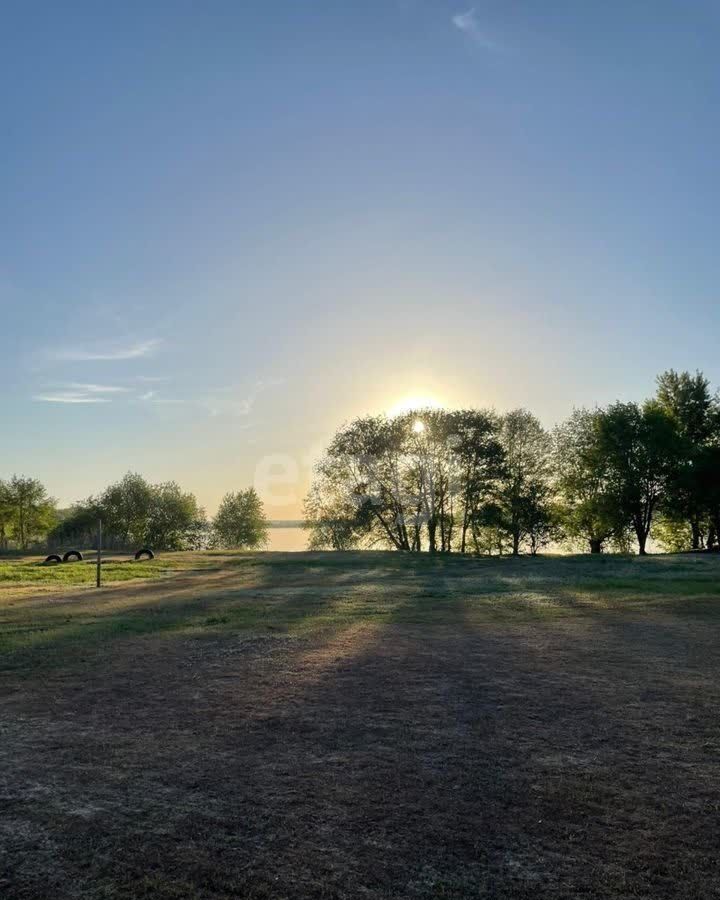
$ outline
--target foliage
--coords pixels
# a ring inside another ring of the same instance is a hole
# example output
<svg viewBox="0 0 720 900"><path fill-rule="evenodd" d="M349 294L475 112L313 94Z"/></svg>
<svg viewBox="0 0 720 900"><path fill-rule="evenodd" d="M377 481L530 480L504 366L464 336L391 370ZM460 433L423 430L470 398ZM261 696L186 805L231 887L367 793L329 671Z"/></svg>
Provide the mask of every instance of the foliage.
<svg viewBox="0 0 720 900"><path fill-rule="evenodd" d="M715 545L720 534L720 406L703 375L669 371L659 376L657 397L644 403L615 403L604 409L577 410L549 436L533 414L520 408L501 416L482 410L416 410L391 419L383 416L359 418L338 431L319 464L304 509L313 547L339 549L380 546L408 552L537 553L542 547L564 540L598 553L607 548L626 551L633 534L641 555L645 554L653 523L662 515L658 536L669 547Z"/></svg>
<svg viewBox="0 0 720 900"><path fill-rule="evenodd" d="M497 495L499 514L498 523L510 539L513 555L518 555L523 544L527 545L533 555L552 539L557 523L550 507L552 491L550 481L552 461L552 440L536 417L526 410L519 409L508 413L501 420L499 433L504 455L503 471Z"/></svg>
<svg viewBox="0 0 720 900"><path fill-rule="evenodd" d="M212 524L214 545L225 548L246 549L255 549L267 544L268 536L268 523L265 517L262 501L253 487L243 491L229 492L224 496Z"/></svg>
<svg viewBox="0 0 720 900"><path fill-rule="evenodd" d="M500 420L492 413L481 410L423 410L412 411L392 419L382 416L360 418L339 430L316 470L315 481L306 500L306 518L312 546L345 549L352 546L384 546L407 552L427 551L431 553L474 550L480 553L480 536L488 508L497 506L498 487L504 471L505 454L499 438Z"/></svg>
<svg viewBox="0 0 720 900"><path fill-rule="evenodd" d="M635 403L615 403L602 412L599 421L599 447L607 468L607 483L617 515L632 527L636 535L640 555L645 555L647 541L654 516L676 470L680 451L678 435L672 419L657 402L647 402L642 407Z"/></svg>
<svg viewBox="0 0 720 900"><path fill-rule="evenodd" d="M99 497L92 497L74 506L68 515L49 536L50 542L57 546L72 543L95 546L98 520L103 522L103 543L105 547L132 548L147 546L166 551L201 548L206 542L207 525L205 514L193 494L184 491L174 482L152 485L138 474L128 473L118 482L109 486Z"/></svg>
<svg viewBox="0 0 720 900"><path fill-rule="evenodd" d="M665 513L660 513L653 525L653 539L664 552L675 553L685 550L691 546L692 540L692 531L690 523L685 519L673 518Z"/></svg>
<svg viewBox="0 0 720 900"><path fill-rule="evenodd" d="M6 549L11 537L21 550L26 550L31 542L42 538L54 524L56 520L56 504L54 499L50 497L44 485L37 479L14 475L8 482L0 482L0 543Z"/></svg>
<svg viewBox="0 0 720 900"><path fill-rule="evenodd" d="M359 548L368 529L363 528L357 508L348 497L335 489L334 482L322 466L318 468L317 476L305 500L304 506L305 526L310 532L308 547L311 551L328 549L340 551L346 551Z"/></svg>
<svg viewBox="0 0 720 900"><path fill-rule="evenodd" d="M690 531L689 546L697 550L704 545L714 529L712 523L712 510L708 504L707 481L703 466L709 449L716 445L720 439L720 411L717 400L711 395L708 381L699 371L693 376L686 372L678 373L670 369L658 377L657 404L672 418L679 441L679 452L676 466L669 483L664 505L667 520L687 524ZM686 528L675 531L678 538Z"/></svg>
<svg viewBox="0 0 720 900"><path fill-rule="evenodd" d="M576 409L566 422L556 428L554 435L554 457L555 479L558 495L558 515L567 538L572 541L580 541L594 553L600 553L608 542L620 540L627 527L610 488L609 473L609 459L601 448L600 429L603 413L599 410Z"/></svg>
<svg viewBox="0 0 720 900"><path fill-rule="evenodd" d="M204 510L200 507L194 495L188 492L183 492L174 481L151 486L151 501L143 543L155 548L167 550L199 549L205 545L207 526Z"/></svg>

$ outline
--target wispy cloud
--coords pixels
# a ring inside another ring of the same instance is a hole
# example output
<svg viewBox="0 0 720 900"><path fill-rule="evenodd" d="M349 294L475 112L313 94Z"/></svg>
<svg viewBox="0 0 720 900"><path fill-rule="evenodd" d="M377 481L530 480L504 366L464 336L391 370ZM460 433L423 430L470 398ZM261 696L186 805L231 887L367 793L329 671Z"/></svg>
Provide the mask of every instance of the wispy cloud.
<svg viewBox="0 0 720 900"><path fill-rule="evenodd" d="M107 385L92 383L71 383L52 386L42 393L34 395L33 400L40 402L71 404L90 404L111 402L111 396L127 393L129 389L125 387L116 385Z"/></svg>
<svg viewBox="0 0 720 900"><path fill-rule="evenodd" d="M455 14L451 20L453 25L479 45L488 50L494 50L497 46L484 32L477 20L475 7L473 7L464 12Z"/></svg>
<svg viewBox="0 0 720 900"><path fill-rule="evenodd" d="M65 404L91 404L106 403L110 402L109 398L80 392L65 391L61 392L53 392L44 394L40 394L33 396L33 400L37 402L41 402Z"/></svg>
<svg viewBox="0 0 720 900"><path fill-rule="evenodd" d="M128 344L101 345L94 347L83 347L66 348L52 352L53 358L57 360L78 362L89 361L119 361L136 359L151 356L162 343L160 339L148 339Z"/></svg>
<svg viewBox="0 0 720 900"><path fill-rule="evenodd" d="M278 378L258 379L250 390L243 392L235 386L230 386L220 389L209 394L200 400L200 405L204 408L214 417L220 416L239 417L246 417L252 412L260 394L268 389L283 384L283 379Z"/></svg>
<svg viewBox="0 0 720 900"><path fill-rule="evenodd" d="M130 389L124 386L80 383L71 383L68 387L74 391L89 394L108 394L127 393Z"/></svg>
<svg viewBox="0 0 720 900"><path fill-rule="evenodd" d="M188 403L188 400L182 397L169 397L162 393L156 390L149 390L145 392L137 395L136 399L142 402L160 406L165 405L184 405Z"/></svg>

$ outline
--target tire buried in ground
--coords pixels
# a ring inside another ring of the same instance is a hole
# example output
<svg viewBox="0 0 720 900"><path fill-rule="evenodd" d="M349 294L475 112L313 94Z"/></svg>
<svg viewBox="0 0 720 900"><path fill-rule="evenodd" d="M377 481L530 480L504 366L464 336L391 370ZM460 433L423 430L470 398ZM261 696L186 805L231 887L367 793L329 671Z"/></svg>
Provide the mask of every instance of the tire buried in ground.
<svg viewBox="0 0 720 900"><path fill-rule="evenodd" d="M81 552L77 550L69 550L64 554L62 558L62 562L65 563L73 561L83 561L83 556Z"/></svg>
<svg viewBox="0 0 720 900"><path fill-rule="evenodd" d="M155 556L154 552L148 548L142 548L135 553L134 558L136 562L142 559L154 560Z"/></svg>
<svg viewBox="0 0 720 900"><path fill-rule="evenodd" d="M57 554L49 554L45 559L43 565L54 565L63 563L61 557Z"/></svg>

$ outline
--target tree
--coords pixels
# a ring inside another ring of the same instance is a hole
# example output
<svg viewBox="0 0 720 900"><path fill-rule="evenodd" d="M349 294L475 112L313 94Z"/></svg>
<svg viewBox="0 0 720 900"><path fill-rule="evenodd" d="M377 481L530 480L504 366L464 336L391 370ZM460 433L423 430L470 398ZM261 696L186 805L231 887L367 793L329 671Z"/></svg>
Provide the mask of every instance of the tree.
<svg viewBox="0 0 720 900"><path fill-rule="evenodd" d="M504 472L505 453L499 438L500 421L495 414L484 410L460 410L453 412L445 412L447 435L445 439L448 451L451 475L450 484L452 491L449 498L454 501L454 516L459 526L459 551L464 554L471 539L476 553L480 553L478 529L489 505L495 503L499 482Z"/></svg>
<svg viewBox="0 0 720 900"><path fill-rule="evenodd" d="M351 546L385 546L402 552L465 552L471 536L478 552L477 532L482 506L492 498L504 454L497 438L498 421L493 414L476 410L447 411L423 408L392 418L381 416L359 418L338 431L319 464L305 506L307 524L311 531L311 545L344 548Z"/></svg>
<svg viewBox="0 0 720 900"><path fill-rule="evenodd" d="M644 555L654 516L662 500L666 497L669 484L676 468L679 453L678 436L672 419L658 403L650 401L641 407L635 403L615 403L602 412L599 419L599 447L606 460L609 491L618 517L633 528L638 542L639 554Z"/></svg>
<svg viewBox="0 0 720 900"><path fill-rule="evenodd" d="M520 503L521 510L520 517L526 532L526 540L530 554L535 557L539 551L562 536L561 522L556 503L552 501L550 485L541 481L536 481L530 485L522 497Z"/></svg>
<svg viewBox="0 0 720 900"><path fill-rule="evenodd" d="M223 498L212 524L215 539L219 545L226 548L255 549L266 544L268 539L268 523L265 516L262 502L254 488L249 488L243 491L227 493Z"/></svg>
<svg viewBox="0 0 720 900"><path fill-rule="evenodd" d="M600 424L602 413L598 410L577 409L554 433L554 458L555 480L559 498L559 514L566 536L571 539L582 540L592 553L601 553L605 544L612 539L619 540L627 525L614 500L609 481L609 461L602 448L600 438Z"/></svg>
<svg viewBox="0 0 720 900"><path fill-rule="evenodd" d="M183 492L174 481L151 486L151 502L142 543L160 549L172 551L187 549L198 549L206 543L207 523L204 510L200 507L193 493Z"/></svg>
<svg viewBox="0 0 720 900"><path fill-rule="evenodd" d="M104 546L122 549L149 546L155 549L171 551L189 549L198 549L207 543L207 524L205 513L192 493L185 492L174 482L152 485L138 473L128 473L118 482L107 487L99 497L93 497L74 505L68 514L50 534L50 540L58 546L68 542L93 546L96 536L98 519L102 520Z"/></svg>
<svg viewBox="0 0 720 900"><path fill-rule="evenodd" d="M412 506L405 514L412 523L412 549L421 550L426 536L428 552L448 553L458 550L465 552L480 510L493 494L504 456L498 437L498 419L493 414L482 410L445 410L425 409L409 412L397 420L404 430L405 437L403 452L405 463L406 499Z"/></svg>
<svg viewBox="0 0 720 900"><path fill-rule="evenodd" d="M92 507L97 507L103 520L104 531L115 536L124 545L138 545L146 543L149 522L154 499L152 486L140 474L128 472L120 481L107 487L97 500L90 499L86 505Z"/></svg>
<svg viewBox="0 0 720 900"><path fill-rule="evenodd" d="M48 536L48 541L51 546L58 547L65 545L71 545L85 547L94 547L96 543L98 521L103 515L98 503L91 498L83 503L76 503L63 515ZM104 537L104 543L107 548L112 542L112 534L106 526Z"/></svg>
<svg viewBox="0 0 720 900"><path fill-rule="evenodd" d="M678 373L671 369L657 376L657 403L662 410L674 419L681 437L696 445L704 445L716 430L717 403L710 393L708 381L700 370L693 375L687 372Z"/></svg>
<svg viewBox="0 0 720 900"><path fill-rule="evenodd" d="M704 450L717 436L720 417L716 398L711 395L708 381L700 371L692 375L668 370L657 377L657 404L673 420L679 439L677 466L669 481L666 501L664 505L664 529L671 546L681 546L684 540L682 536L688 531L683 525L689 526L689 545L694 549L700 549L707 532L707 511L702 487L699 480L699 462Z"/></svg>
<svg viewBox="0 0 720 900"><path fill-rule="evenodd" d="M3 489L3 505L7 512L7 521L21 549L26 551L31 540L44 536L55 522L55 500L49 496L45 487L39 480L14 475Z"/></svg>
<svg viewBox="0 0 720 900"><path fill-rule="evenodd" d="M699 492L703 502L703 508L709 519L707 546L710 549L716 549L720 535L720 441L702 448L695 461L696 476Z"/></svg>
<svg viewBox="0 0 720 900"><path fill-rule="evenodd" d="M352 550L360 546L369 529L366 515L364 520L357 507L348 497L345 491L337 489L337 484L321 465L316 468L315 479L304 502L304 516L305 528L311 532L307 547L312 550L323 550L328 549L340 551Z"/></svg>
<svg viewBox="0 0 720 900"><path fill-rule="evenodd" d="M7 550L9 543L9 539L12 533L13 507L9 484L7 482L0 480L0 549Z"/></svg>
<svg viewBox="0 0 720 900"><path fill-rule="evenodd" d="M552 458L552 441L536 417L526 410L519 409L510 412L502 417L500 425L500 440L505 454L503 471L498 496L501 523L512 543L512 555L519 555L521 545L529 539L532 551L532 531L540 517L550 519L549 510L543 510L550 502L550 482Z"/></svg>
<svg viewBox="0 0 720 900"><path fill-rule="evenodd" d="M333 439L321 467L322 473L333 485L345 503L353 507L356 527L365 531L367 540L372 543L382 543L401 551L419 549L418 542L423 523L422 500L419 489L419 473L410 471L411 462L406 452L411 424L406 416L390 420L383 416L360 418L341 429Z"/></svg>

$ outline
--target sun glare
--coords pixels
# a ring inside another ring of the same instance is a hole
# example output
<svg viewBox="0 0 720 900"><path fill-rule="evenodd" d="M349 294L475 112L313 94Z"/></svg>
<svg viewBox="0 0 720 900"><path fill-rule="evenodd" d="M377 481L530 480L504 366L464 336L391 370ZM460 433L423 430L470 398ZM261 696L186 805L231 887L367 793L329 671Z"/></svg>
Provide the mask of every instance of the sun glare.
<svg viewBox="0 0 720 900"><path fill-rule="evenodd" d="M425 409L440 409L444 405L431 395L416 394L407 396L388 409L388 413L391 417L401 415L411 411Z"/></svg>
<svg viewBox="0 0 720 900"><path fill-rule="evenodd" d="M422 433L425 429L425 424L420 420L416 420L413 424L412 428L413 432L418 433Z"/></svg>

